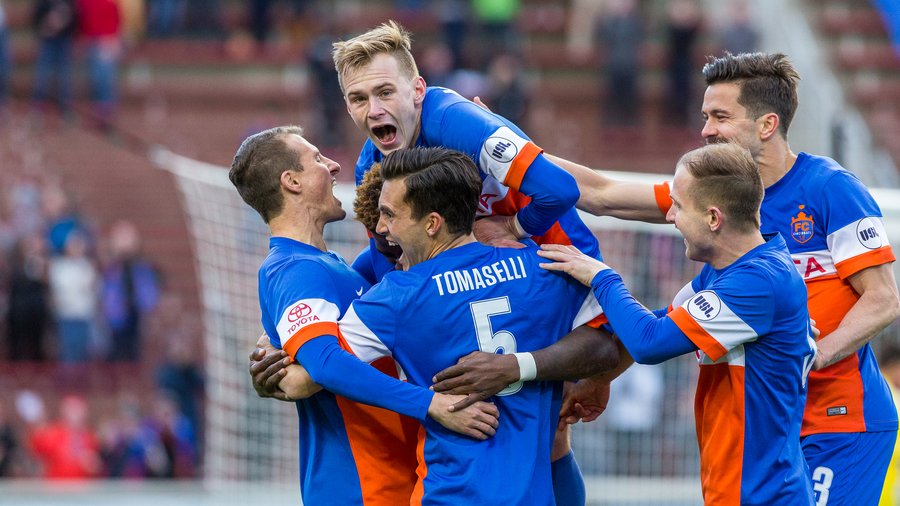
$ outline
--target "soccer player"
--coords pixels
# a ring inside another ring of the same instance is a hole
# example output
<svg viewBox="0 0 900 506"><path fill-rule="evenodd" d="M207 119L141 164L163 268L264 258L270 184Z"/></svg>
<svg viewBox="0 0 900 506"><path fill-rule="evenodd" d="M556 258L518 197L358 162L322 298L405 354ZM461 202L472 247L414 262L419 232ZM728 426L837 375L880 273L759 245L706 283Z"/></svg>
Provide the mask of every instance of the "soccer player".
<svg viewBox="0 0 900 506"><path fill-rule="evenodd" d="M810 468L819 506L842 504L876 505L898 428L896 408L868 341L900 316L900 299L892 266L895 259L884 228L881 210L859 179L832 159L801 152L794 154L788 142L788 130L798 105L797 86L799 75L784 54L751 53L725 56L711 60L703 69L707 85L702 108L705 123L701 133L707 143L734 142L748 149L757 162L766 191L761 208L762 233L782 232L795 265L806 282L810 315L821 332L817 342L819 351L809 381L809 391L802 432L804 453ZM582 194L578 207L599 214L615 207L623 218L652 211L656 206L646 204L655 193L660 210L670 206L664 186L621 185L588 169L564 161L563 166L574 173ZM627 360L620 360L620 368L627 366Z"/></svg>
<svg viewBox="0 0 900 506"><path fill-rule="evenodd" d="M591 287L621 342L638 363L653 364L694 351L701 365L694 407L701 463L701 482L705 504L728 505L814 505L808 469L801 453L799 434L806 395L806 378L815 358L815 345L810 333L805 286L779 233L765 239L759 230L759 207L764 191L756 164L747 150L732 144L707 146L687 153L679 160L671 190L672 205L666 217L684 234L687 258L706 263L700 274L676 296L672 311L649 312L632 297L617 274L604 264L570 246L544 245L540 255L558 262L541 265L548 270L565 272Z"/></svg>
<svg viewBox="0 0 900 506"><path fill-rule="evenodd" d="M513 123L482 108L449 89L438 87L427 87L412 57L410 35L394 22L388 22L354 38L334 43L333 58L348 111L355 124L368 137L357 161L355 175L358 184L371 166L393 151L416 146L451 148L467 154L476 165L484 183L477 212L505 230L503 236L481 239L496 245L508 245L510 239L532 238L538 244L547 242L577 245L581 250L600 258L600 250L596 239L578 216L574 206L578 198L578 188L573 178L549 160L535 144ZM584 504L583 479L570 450L567 425L563 427L554 450L555 471L560 477L558 491L560 504ZM375 252L374 239L370 246L374 271L378 278L395 267ZM551 369L545 366L538 369L539 379L552 379ZM553 361L565 367L572 367L557 355Z"/></svg>
<svg viewBox="0 0 900 506"><path fill-rule="evenodd" d="M331 191L340 166L323 155L303 137L299 127L278 127L247 138L235 156L229 176L242 198L260 214L271 230L270 252L259 270L259 294L263 325L274 346L282 348L306 368L291 367L279 385L289 398L307 397L296 402L300 425L301 494L305 504L373 504L394 505L408 502L415 479L415 423L401 414L423 421L434 421L475 438L485 438L495 433L497 409L486 402L461 417L447 408L460 398L446 396L397 380L397 366L390 360L368 366L339 348L337 321L369 284L337 255L327 250L324 240L324 224L342 219L345 213ZM310 380L329 389L317 393L306 387ZM359 401L397 412L393 413L351 402Z"/></svg>
<svg viewBox="0 0 900 506"><path fill-rule="evenodd" d="M524 249L490 247L477 242L471 232L481 191L481 180L472 160L465 153L441 148L418 148L392 152L383 160L382 173L385 180L380 199L381 218L376 229L402 248L410 270L389 272L382 281L353 303L340 322L340 333L354 353L365 361L392 355L404 370L410 383L430 386L433 375L474 350L498 350L521 359L520 353L546 348L566 333L602 313L589 291L570 278L539 269L535 245ZM502 415L495 437L483 444L473 444L427 421L420 435L419 479L413 503L446 504L556 504L551 479L550 452L560 402L561 382L529 381L513 383L493 399Z"/></svg>

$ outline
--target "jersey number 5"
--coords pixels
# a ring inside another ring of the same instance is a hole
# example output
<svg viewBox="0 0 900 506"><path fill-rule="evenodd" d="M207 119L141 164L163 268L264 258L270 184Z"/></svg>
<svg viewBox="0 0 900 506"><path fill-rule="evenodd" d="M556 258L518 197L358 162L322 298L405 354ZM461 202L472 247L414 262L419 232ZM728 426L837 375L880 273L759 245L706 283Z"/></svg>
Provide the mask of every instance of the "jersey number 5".
<svg viewBox="0 0 900 506"><path fill-rule="evenodd" d="M470 307L476 332L479 347L483 352L502 354L511 354L517 352L517 343L514 335L506 330L493 331L490 319L491 316L511 313L508 297L503 297L471 302ZM496 394L501 396L513 394L519 391L523 385L522 381L513 383Z"/></svg>

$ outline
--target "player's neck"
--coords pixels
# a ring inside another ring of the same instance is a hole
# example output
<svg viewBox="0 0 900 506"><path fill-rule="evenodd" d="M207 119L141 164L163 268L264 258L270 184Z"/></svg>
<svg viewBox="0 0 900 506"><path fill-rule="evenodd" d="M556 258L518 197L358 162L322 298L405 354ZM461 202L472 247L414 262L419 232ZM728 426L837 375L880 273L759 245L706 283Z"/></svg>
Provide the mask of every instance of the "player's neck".
<svg viewBox="0 0 900 506"><path fill-rule="evenodd" d="M457 236L443 238L440 240L435 240L430 246L422 255L417 255L420 257L417 262L411 261L411 265L429 260L437 256L441 253L477 241L472 233Z"/></svg>
<svg viewBox="0 0 900 506"><path fill-rule="evenodd" d="M275 237L283 237L295 240L312 246L322 251L328 251L324 239L324 224L316 224L308 215L305 217L292 215L287 213L283 213L277 217L270 219L269 226L271 235Z"/></svg>
<svg viewBox="0 0 900 506"><path fill-rule="evenodd" d="M732 264L753 249L766 242L760 232L757 230L753 232L732 232L724 234L720 236L713 256L708 262L714 269L722 269Z"/></svg>
<svg viewBox="0 0 900 506"><path fill-rule="evenodd" d="M788 143L786 140L779 139L768 142L764 145L760 154L757 158L757 162L759 166L760 174L764 187L767 188L779 181L789 172L797 158L796 154L792 152Z"/></svg>

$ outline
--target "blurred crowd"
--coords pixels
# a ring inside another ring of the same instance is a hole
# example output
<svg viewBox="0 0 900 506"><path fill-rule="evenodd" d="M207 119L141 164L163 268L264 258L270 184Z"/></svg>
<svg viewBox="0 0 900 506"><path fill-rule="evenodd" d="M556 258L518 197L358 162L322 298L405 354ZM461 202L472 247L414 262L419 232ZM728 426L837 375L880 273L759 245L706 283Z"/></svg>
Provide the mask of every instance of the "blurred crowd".
<svg viewBox="0 0 900 506"><path fill-rule="evenodd" d="M704 0L578 0L540 5L524 12L521 0L394 0L385 14L411 26L436 26L436 33L422 34L416 48L420 69L429 84L447 86L468 97L480 96L498 112L518 123L525 118L532 95L524 68L532 63L523 26L562 26L567 41L559 53L559 61L595 62L602 105L601 124L627 126L642 122L640 112L646 95L663 95L667 123L682 124L694 115L699 98L696 67L702 56L727 50L735 53L756 50L759 38L747 0L728 0L712 10ZM99 126L108 126L116 110L120 65L130 49L138 47L145 39L208 39L221 41L225 55L244 61L279 48L300 52L322 99L325 141L335 144L333 123L341 106L330 56L330 43L360 28L366 5L362 0L233 0L35 0L29 26L37 42L31 100L37 112L56 106L65 115L71 115L76 61L83 64L92 106L91 120ZM0 110L7 96L12 69L9 30L0 0ZM661 69L664 83L650 74ZM662 87L661 92L647 92L652 87Z"/></svg>
<svg viewBox="0 0 900 506"><path fill-rule="evenodd" d="M0 477L44 476L49 478L116 477L189 477L197 475L202 413L203 376L194 344L199 333L198 325L165 290L155 267L141 255L141 239L137 225L124 219L110 219L108 226L98 226L99 218L83 214L64 181L44 156L38 137L27 129L0 128L0 264L0 427ZM165 355L148 361L148 336L165 341L154 345Z"/></svg>

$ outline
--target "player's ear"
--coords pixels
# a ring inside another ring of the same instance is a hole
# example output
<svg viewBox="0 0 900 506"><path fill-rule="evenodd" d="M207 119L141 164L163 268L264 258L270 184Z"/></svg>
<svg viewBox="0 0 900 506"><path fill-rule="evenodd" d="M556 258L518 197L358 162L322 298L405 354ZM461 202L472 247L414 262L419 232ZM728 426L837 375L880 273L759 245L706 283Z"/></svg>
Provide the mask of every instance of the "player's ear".
<svg viewBox="0 0 900 506"><path fill-rule="evenodd" d="M720 208L713 206L708 208L707 213L707 223L710 231L715 232L721 229L724 222L723 218L723 214Z"/></svg>
<svg viewBox="0 0 900 506"><path fill-rule="evenodd" d="M763 115L757 120L759 135L762 140L767 140L777 133L780 123L780 117L775 113L768 113Z"/></svg>
<svg viewBox="0 0 900 506"><path fill-rule="evenodd" d="M423 77L418 76L413 80L414 92L414 101L416 105L420 105L424 100L425 95L426 91L426 84Z"/></svg>
<svg viewBox="0 0 900 506"><path fill-rule="evenodd" d="M299 176L299 171L291 170L286 170L281 173L280 180L281 186L290 192L298 194L301 193L302 187Z"/></svg>
<svg viewBox="0 0 900 506"><path fill-rule="evenodd" d="M444 221L442 216L435 212L431 212L426 218L425 223L425 230L430 238L434 238L439 232L444 225Z"/></svg>

